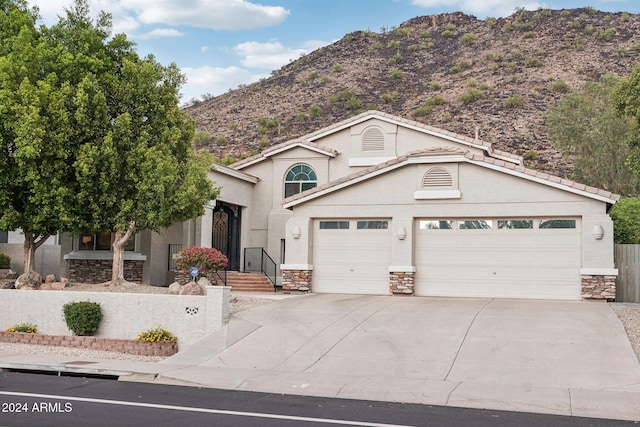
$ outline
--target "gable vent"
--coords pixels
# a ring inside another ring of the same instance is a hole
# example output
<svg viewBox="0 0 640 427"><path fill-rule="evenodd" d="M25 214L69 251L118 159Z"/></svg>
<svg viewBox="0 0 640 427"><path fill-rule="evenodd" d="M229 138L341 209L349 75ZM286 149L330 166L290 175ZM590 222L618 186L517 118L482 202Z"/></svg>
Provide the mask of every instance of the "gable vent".
<svg viewBox="0 0 640 427"><path fill-rule="evenodd" d="M362 152L379 151L384 151L385 146L384 141L384 134L380 129L376 128L369 128L363 133L362 140Z"/></svg>
<svg viewBox="0 0 640 427"><path fill-rule="evenodd" d="M453 187L453 182L452 178L450 174L446 169L439 167L435 167L430 169L429 169L423 177L422 184L422 188L439 187Z"/></svg>

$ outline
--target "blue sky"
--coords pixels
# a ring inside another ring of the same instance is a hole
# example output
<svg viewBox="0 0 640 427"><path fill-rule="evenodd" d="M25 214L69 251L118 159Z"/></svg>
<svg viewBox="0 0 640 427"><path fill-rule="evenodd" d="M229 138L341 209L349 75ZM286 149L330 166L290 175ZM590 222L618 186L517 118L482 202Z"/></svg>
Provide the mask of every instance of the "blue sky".
<svg viewBox="0 0 640 427"><path fill-rule="evenodd" d="M269 75L273 71L304 54L340 39L346 34L358 30L380 31L383 27L392 28L413 17L456 11L461 11L479 18L509 16L517 7L532 10L543 8L560 9L590 6L602 11L640 13L640 2L636 0L569 1L501 0L88 0L93 13L103 10L112 14L114 32L124 33L137 44L138 53L145 55L151 53L163 64L176 63L187 77L187 84L182 88L183 103L206 93L219 95L242 84L249 84ZM57 16L64 14L64 8L72 4L72 0L28 0L30 4L39 7L42 19L47 26L55 23Z"/></svg>

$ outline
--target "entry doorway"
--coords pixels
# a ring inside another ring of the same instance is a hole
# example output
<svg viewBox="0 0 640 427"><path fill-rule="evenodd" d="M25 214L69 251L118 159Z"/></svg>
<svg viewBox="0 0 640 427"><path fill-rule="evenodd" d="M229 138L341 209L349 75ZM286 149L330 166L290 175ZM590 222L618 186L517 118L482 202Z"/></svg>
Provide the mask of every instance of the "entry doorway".
<svg viewBox="0 0 640 427"><path fill-rule="evenodd" d="M228 259L227 271L240 271L240 244L241 216L242 208L239 206L218 201L216 201L216 206L213 211L212 246L222 252Z"/></svg>

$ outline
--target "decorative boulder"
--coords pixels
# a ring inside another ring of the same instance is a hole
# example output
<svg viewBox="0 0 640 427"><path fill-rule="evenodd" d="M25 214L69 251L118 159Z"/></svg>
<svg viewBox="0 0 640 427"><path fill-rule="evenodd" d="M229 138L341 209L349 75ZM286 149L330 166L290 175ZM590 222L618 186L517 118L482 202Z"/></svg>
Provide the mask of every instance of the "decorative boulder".
<svg viewBox="0 0 640 427"><path fill-rule="evenodd" d="M40 274L36 272L32 272L28 273L24 273L18 277L15 283L15 288L23 290L32 290L39 289L42 283L42 278Z"/></svg>
<svg viewBox="0 0 640 427"><path fill-rule="evenodd" d="M12 270L10 269L0 269L0 280L12 280L17 278L18 274Z"/></svg>
<svg viewBox="0 0 640 427"><path fill-rule="evenodd" d="M176 295L180 294L181 286L178 282L174 282L169 285L168 290L169 294Z"/></svg>
<svg viewBox="0 0 640 427"><path fill-rule="evenodd" d="M44 283L52 283L56 282L56 278L54 274L50 274L46 276L45 279Z"/></svg>
<svg viewBox="0 0 640 427"><path fill-rule="evenodd" d="M195 282L192 281L184 285L180 290L179 294L182 295L205 295L205 292L203 288Z"/></svg>
<svg viewBox="0 0 640 427"><path fill-rule="evenodd" d="M205 288L207 287L205 286L211 286L211 282L205 277L200 277L197 282L198 284L199 285Z"/></svg>
<svg viewBox="0 0 640 427"><path fill-rule="evenodd" d="M62 290L66 288L67 284L64 282L55 282L50 284L52 290Z"/></svg>
<svg viewBox="0 0 640 427"><path fill-rule="evenodd" d="M0 289L15 289L15 282L12 280L8 281L4 280L0 280Z"/></svg>

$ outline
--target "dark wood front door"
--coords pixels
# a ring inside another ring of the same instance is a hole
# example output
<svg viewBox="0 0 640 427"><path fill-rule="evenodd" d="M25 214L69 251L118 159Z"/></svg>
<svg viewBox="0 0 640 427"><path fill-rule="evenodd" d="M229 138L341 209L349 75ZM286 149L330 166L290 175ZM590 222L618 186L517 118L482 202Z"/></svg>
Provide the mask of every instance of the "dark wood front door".
<svg viewBox="0 0 640 427"><path fill-rule="evenodd" d="M220 202L217 202L213 215L212 246L226 255L229 261L227 266L227 270L232 271L239 271L240 267L240 240L241 218L241 207Z"/></svg>

